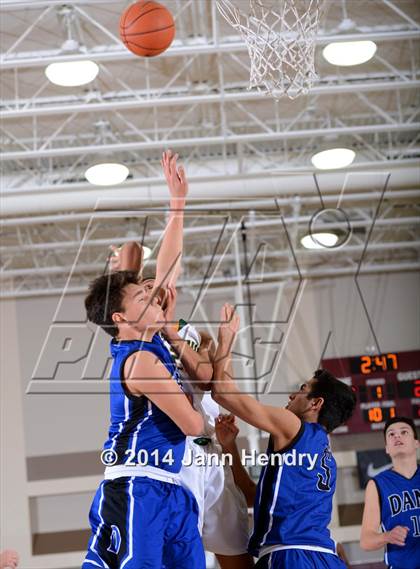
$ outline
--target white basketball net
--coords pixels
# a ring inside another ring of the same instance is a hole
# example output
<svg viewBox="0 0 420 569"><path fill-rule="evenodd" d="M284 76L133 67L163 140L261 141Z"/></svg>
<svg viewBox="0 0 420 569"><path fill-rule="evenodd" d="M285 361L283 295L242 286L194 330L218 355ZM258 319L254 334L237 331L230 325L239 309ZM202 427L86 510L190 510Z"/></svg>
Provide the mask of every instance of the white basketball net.
<svg viewBox="0 0 420 569"><path fill-rule="evenodd" d="M308 92L317 78L314 63L315 41L320 19L323 0L249 0L248 14L234 4L245 5L245 0L216 0L217 7L223 16L241 35L246 42L251 62L249 89L255 87L259 90L267 92L277 98L285 94L292 99Z"/></svg>

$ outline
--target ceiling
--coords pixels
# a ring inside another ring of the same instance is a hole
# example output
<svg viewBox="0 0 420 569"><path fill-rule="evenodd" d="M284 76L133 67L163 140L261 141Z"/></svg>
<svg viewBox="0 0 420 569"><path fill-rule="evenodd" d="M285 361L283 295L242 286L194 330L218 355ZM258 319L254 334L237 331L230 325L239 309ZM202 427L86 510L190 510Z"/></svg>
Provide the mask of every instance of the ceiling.
<svg viewBox="0 0 420 569"><path fill-rule="evenodd" d="M190 182L191 209L186 220L184 284L198 285L206 271L213 275L215 288L235 281L235 259L249 268L254 254L264 259L265 280L270 281L353 273L362 262L366 272L419 269L419 103L420 5L415 0L328 0L316 43L315 61L318 79L310 93L293 100L283 97L278 100L249 88L249 58L245 44L218 12L214 0L164 0L176 19L176 37L170 49L159 57L144 60L127 51L118 37L119 16L129 2L85 0L64 3L53 0L3 0L1 7L2 217L1 278L3 298L57 293L67 283L68 291L83 291L89 279L105 267L109 243L120 243L137 237L153 248L164 226L167 193L159 167L162 149L175 148L186 166ZM304 251L299 244L317 210L341 208L345 217L335 220L336 211L328 212L316 223L335 224L344 234L351 228L346 244L332 251ZM353 67L336 67L323 60L321 49L332 40L371 39L379 46L372 61ZM99 74L92 83L79 87L57 87L48 81L44 72L47 63L88 58L100 64ZM88 166L111 157L128 165L131 176L119 187L98 188L87 183L83 175ZM356 161L344 171L318 173L316 181L310 158L314 152L333 146L347 146L356 151ZM68 53L62 46L69 37L79 43L78 53ZM244 231L248 240L247 257L243 249Z"/></svg>

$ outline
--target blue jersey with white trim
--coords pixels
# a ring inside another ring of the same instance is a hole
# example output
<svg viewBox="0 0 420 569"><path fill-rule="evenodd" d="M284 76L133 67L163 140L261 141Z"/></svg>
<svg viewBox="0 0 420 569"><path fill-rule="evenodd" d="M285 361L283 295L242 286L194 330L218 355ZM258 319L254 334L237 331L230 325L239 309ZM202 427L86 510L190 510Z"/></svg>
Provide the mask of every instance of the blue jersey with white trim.
<svg viewBox="0 0 420 569"><path fill-rule="evenodd" d="M383 472L373 478L379 494L381 509L381 524L383 531L389 531L398 526L405 526L409 529L404 546L388 544L385 549L385 563L393 569L420 569L420 465L413 476L409 479L393 470Z"/></svg>
<svg viewBox="0 0 420 569"><path fill-rule="evenodd" d="M324 428L320 424L303 422L300 431L287 448L276 452L273 448L271 436L267 451L268 463L261 471L254 507L254 530L249 543L249 552L257 557L264 554L265 550L277 545L276 549L298 548L329 553L336 553L336 547L328 529L332 512L332 503L336 482L336 464L330 449L328 437Z"/></svg>
<svg viewBox="0 0 420 569"><path fill-rule="evenodd" d="M113 361L110 377L110 401L111 423L109 431L109 437L104 446L103 460L108 466L121 465L136 467L137 465L158 468L171 473L178 473L181 468L185 447L185 436L177 425L153 403L146 396L136 396L132 394L125 388L123 374L125 361L134 353L140 351L147 351L152 353L162 362L173 378L182 388L178 371L171 355L159 335L155 334L151 342L139 341L120 341L112 340L110 348Z"/></svg>

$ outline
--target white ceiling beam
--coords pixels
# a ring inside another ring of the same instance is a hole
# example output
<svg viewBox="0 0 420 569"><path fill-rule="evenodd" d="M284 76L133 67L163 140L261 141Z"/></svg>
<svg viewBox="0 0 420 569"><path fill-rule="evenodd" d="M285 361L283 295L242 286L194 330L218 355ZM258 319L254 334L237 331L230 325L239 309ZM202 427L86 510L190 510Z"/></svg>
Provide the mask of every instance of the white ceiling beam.
<svg viewBox="0 0 420 569"><path fill-rule="evenodd" d="M86 273L90 274L98 272L99 273L104 270L104 263L81 263L74 266L57 266L24 268L5 270L0 270L0 281L31 276L73 275L74 274ZM295 249L294 252L297 257L308 259L325 255L336 255L340 250L340 254L346 253L346 255L360 253L364 251L364 243L363 245L347 246L335 249L311 250L306 250L301 247ZM396 242L378 243L373 243L369 245L368 252L389 251L397 251L420 248L420 241L405 241L401 242L395 241ZM228 261L235 261L235 255L229 254L225 255L210 255L202 256L198 259L193 256L183 256L182 260L183 264L194 263L195 266L199 260L204 265L210 261L216 263L223 260ZM269 251L264 256L265 259L277 259L288 258L290 255L290 250L285 251ZM147 270L156 265L156 261L147 262ZM109 240L105 240L107 245L109 245ZM242 259L244 254L239 254ZM81 246L78 241L77 246ZM346 263L350 260L346 258Z"/></svg>
<svg viewBox="0 0 420 569"><path fill-rule="evenodd" d="M32 106L28 108L21 108L1 111L0 117L4 120L17 118L21 119L34 116L39 117L50 115L62 115L67 113L102 112L122 110L180 106L190 106L197 103L202 104L227 103L232 102L261 100L267 97L265 93L243 90L245 91L177 96L159 96L141 99L133 98L129 100L76 103L39 106ZM393 90L420 89L420 80L394 81L365 81L357 83L348 83L320 85L315 85L311 90L311 96L322 95L331 96L337 94L383 91ZM342 76L341 81L346 80Z"/></svg>
<svg viewBox="0 0 420 569"><path fill-rule="evenodd" d="M30 150L3 152L0 156L0 161L21 160L36 160L42 158L50 158L62 156L85 155L130 151L136 151L167 148L179 148L203 146L209 146L255 142L261 142L298 139L308 139L314 137L321 137L373 133L382 133L420 131L420 122L411 123L379 124L324 128L291 130L283 132L238 134L226 136L212 136L197 138L184 138L168 140L130 142L99 145L77 146L54 148L48 148L40 150Z"/></svg>
<svg viewBox="0 0 420 569"><path fill-rule="evenodd" d="M99 49L88 50L81 54L64 55L59 50L53 51L44 51L18 53L0 57L0 70L19 68L42 67L54 62L60 62L93 59L97 62L129 60L139 58L122 46L109 45L103 46ZM208 43L208 39L191 39L187 45L182 45L175 41L173 45L159 56L160 58L194 56L192 55L242 52L247 52L247 47L243 41L229 41L221 42L217 45ZM383 31L383 26L380 31L373 28L357 34L320 35L316 39L316 45L324 45L331 42L371 40L377 42L398 41L419 40L418 30L395 30Z"/></svg>
<svg viewBox="0 0 420 569"><path fill-rule="evenodd" d="M84 286L72 287L45 288L21 290L12 290L8 291L4 289L0 291L0 299L21 298L62 295L65 290L65 295L80 294L85 294L88 289L88 283ZM369 264L363 265L360 275L388 273L395 272L408 272L420 270L420 263L401 262L397 263ZM356 268L352 266L350 267L334 267L317 269L301 270L301 276L306 279L338 278L344 276L354 276ZM287 279L296 279L301 277L296 271L282 271L278 272L268 273L264 275L265 279L272 280L272 286L278 287L279 281ZM179 289L186 287L190 290L194 286L201 287L203 283L203 279L197 280L181 280L178 284ZM233 278L224 277L212 279L212 284L223 286L225 284L231 286L237 283L237 276ZM257 295L259 287L265 290L269 283L266 282L262 283L252 283L252 290ZM220 290L217 286L213 288L209 287L206 294L216 293Z"/></svg>
<svg viewBox="0 0 420 569"><path fill-rule="evenodd" d="M81 244L81 240L73 241L65 241L23 244L7 246L0 246L0 252L3 254L11 254L32 251L40 251L42 252L51 251L77 250ZM184 236L195 235L202 233L216 233L225 230L229 230L236 231L238 225L236 221L226 225L215 224L206 226L200 225L196 227L186 227L183 232ZM398 217L396 218L377 219L375 222L375 227L386 227L395 225L399 225L403 226L408 225L413 226L420 225L420 219L416 217ZM258 220L249 225L252 229L260 227L270 227L278 225L280 218L280 212L274 211L271 213L277 219ZM283 222L291 224L304 224L306 228L313 217L310 214L305 216L289 217L283 217ZM104 238L100 239L90 239L82 242L84 247L93 247L106 248L110 243L110 238ZM116 235L112 238L115 243L121 244L137 240L142 240L142 235L126 237ZM352 229L370 227L372 220L368 218L364 220L351 220L350 222ZM331 229L347 229L347 224L338 222L336 223L331 222L322 225L318 224L318 231L325 226L326 230ZM148 240L148 246L150 246L151 242L159 239L162 231L152 231L143 237ZM8 271L0 271L0 274L9 274ZM148 214L137 213L138 217ZM226 214L222 211L220 215Z"/></svg>
<svg viewBox="0 0 420 569"><path fill-rule="evenodd" d="M301 196L305 196L304 201L305 205L313 205L319 203L319 197L306 194L313 194L313 188L303 187L300 196L293 195L283 198L274 195L270 199L245 200L238 198L220 202L210 202L195 204L188 200L186 212L199 210L203 211L207 208L226 211L237 210L246 210L264 208L282 207L294 205L297 199L302 201ZM162 208L156 209L150 208L142 211L106 212L76 213L60 214L44 216L34 216L3 219L1 224L3 228L8 227L42 225L51 223L70 224L92 220L109 219L113 216L138 217L140 212L146 215L154 215L162 212ZM346 193L345 198L346 203L357 202L371 202L380 198L381 192L373 192L369 190L362 193ZM420 189L408 190L387 191L385 197L386 201L420 198ZM333 194L323 194L323 200L325 204L336 204L341 195ZM24 250L28 247L37 247L37 244L19 246L19 250ZM5 252L8 246L0 247L0 252ZM123 238L118 238L118 242L124 242ZM126 242L133 239L126 238Z"/></svg>
<svg viewBox="0 0 420 569"><path fill-rule="evenodd" d="M75 191L70 191L66 184L65 191L60 192L58 188L53 186L34 188L27 195L2 196L2 217L53 213L67 211L90 211L93 217L98 209L107 210L155 207L168 202L168 189L162 177L154 177L127 181L121 186L106 188L86 185L76 186ZM199 200L208 202L210 195L214 201L246 197L251 198L272 196L282 198L286 195L297 195L314 192L313 168L303 167L290 168L233 174L223 170L215 174L203 176L190 176L190 201ZM355 163L344 171L316 172L322 193L335 192L345 184L354 191L365 191L374 187L376 191L384 181L384 172L391 172L390 189L405 188L417 188L420 184L420 173L417 159Z"/></svg>

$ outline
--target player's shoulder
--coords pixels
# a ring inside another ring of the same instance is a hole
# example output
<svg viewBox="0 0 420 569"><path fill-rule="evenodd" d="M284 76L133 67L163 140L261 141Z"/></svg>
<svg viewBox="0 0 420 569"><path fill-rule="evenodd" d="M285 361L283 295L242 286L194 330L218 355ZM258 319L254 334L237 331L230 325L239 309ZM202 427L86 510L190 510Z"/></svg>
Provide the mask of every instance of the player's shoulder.
<svg viewBox="0 0 420 569"><path fill-rule="evenodd" d="M161 370L165 367L159 356L153 351L142 349L133 351L126 360L124 367L125 370L132 368L136 368L136 375L151 377L154 377L157 373L161 373Z"/></svg>
<svg viewBox="0 0 420 569"><path fill-rule="evenodd" d="M302 424L303 429L303 433L309 436L315 437L318 439L328 440L328 434L325 428L320 424L316 422L307 422L303 421Z"/></svg>

